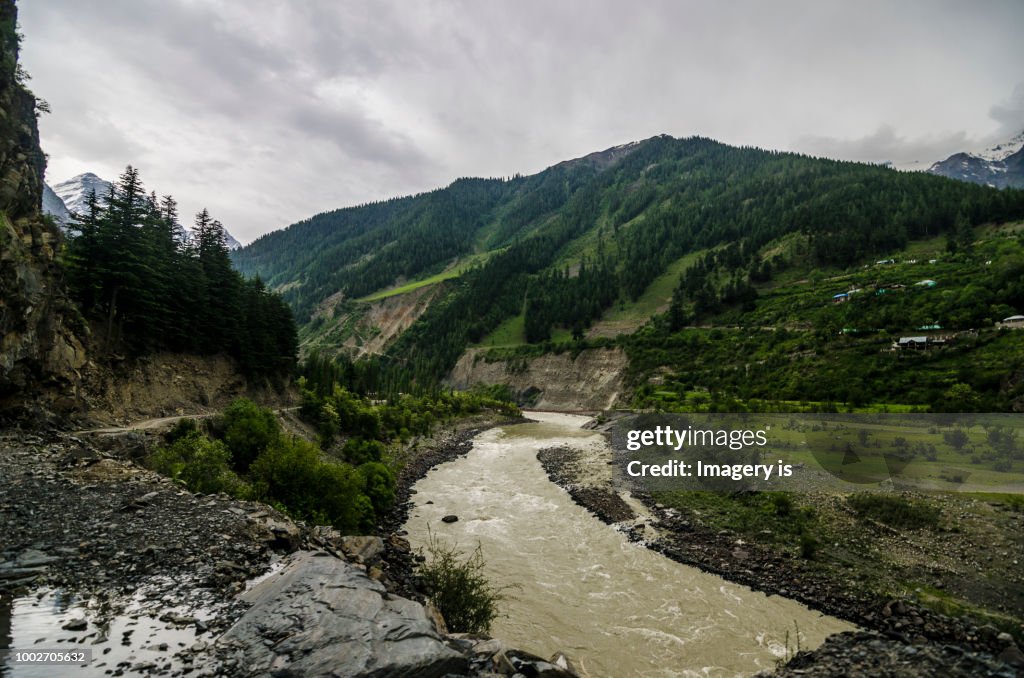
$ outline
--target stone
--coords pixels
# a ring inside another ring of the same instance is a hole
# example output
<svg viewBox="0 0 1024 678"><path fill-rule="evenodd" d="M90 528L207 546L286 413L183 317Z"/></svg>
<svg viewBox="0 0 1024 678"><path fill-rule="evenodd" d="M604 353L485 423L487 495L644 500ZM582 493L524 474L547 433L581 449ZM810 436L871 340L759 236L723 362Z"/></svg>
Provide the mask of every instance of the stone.
<svg viewBox="0 0 1024 678"><path fill-rule="evenodd" d="M479 656L484 656L489 657L495 655L504 649L503 643L497 639L488 639L476 643L473 647L473 653Z"/></svg>
<svg viewBox="0 0 1024 678"><path fill-rule="evenodd" d="M549 662L564 671L576 674L577 672L571 661L565 653L559 651L555 653L549 658Z"/></svg>
<svg viewBox="0 0 1024 678"><path fill-rule="evenodd" d="M1010 645L1002 650L997 657L998 660L1018 668L1024 668L1024 653L1015 645Z"/></svg>
<svg viewBox="0 0 1024 678"><path fill-rule="evenodd" d="M347 556L359 562L367 564L377 561L384 551L384 545L383 541L380 537L370 536L345 536L341 538L341 550Z"/></svg>
<svg viewBox="0 0 1024 678"><path fill-rule="evenodd" d="M453 523L459 521L458 516L452 514L448 514L450 515L446 515L442 518L442 522L447 523Z"/></svg>
<svg viewBox="0 0 1024 678"><path fill-rule="evenodd" d="M36 568L59 561L59 557L51 556L36 549L28 549L20 554L16 559L17 566L24 568Z"/></svg>
<svg viewBox="0 0 1024 678"><path fill-rule="evenodd" d="M562 668L535 655L519 650L507 650L499 655L503 657L505 662L513 668L515 673L540 678L577 678L576 674L569 670Z"/></svg>
<svg viewBox="0 0 1024 678"><path fill-rule="evenodd" d="M74 631L80 631L85 630L88 626L87 621L83 618L75 618L66 623L61 627L63 630Z"/></svg>
<svg viewBox="0 0 1024 678"><path fill-rule="evenodd" d="M435 629L423 606L413 601L389 595L384 587L353 565L324 552L299 551L287 558L282 569L238 597L252 607L218 640L218 645L246 669L240 675L348 676L355 678L374 676L419 676L433 678L464 673L469 665L464 656L446 645Z"/></svg>
<svg viewBox="0 0 1024 678"><path fill-rule="evenodd" d="M294 523L286 519L275 519L268 516L260 520L265 530L263 539L271 549L290 553L298 549L301 543L302 532Z"/></svg>

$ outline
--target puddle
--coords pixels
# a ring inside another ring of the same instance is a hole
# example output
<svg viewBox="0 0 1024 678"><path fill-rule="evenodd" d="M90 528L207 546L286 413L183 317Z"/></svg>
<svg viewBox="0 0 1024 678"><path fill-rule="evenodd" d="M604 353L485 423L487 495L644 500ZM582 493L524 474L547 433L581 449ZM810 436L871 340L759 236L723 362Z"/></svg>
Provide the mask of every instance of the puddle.
<svg viewBox="0 0 1024 678"><path fill-rule="evenodd" d="M55 651L77 653L85 650L90 656L84 665L50 665L15 663L8 652L0 661L0 676L15 678L48 678L55 675L94 676L125 675L180 675L188 669L196 670L210 665L211 660L206 650L216 636L205 628L213 613L183 605L168 605L166 600L138 591L116 609L110 602L97 597L83 598L54 589L41 589L24 596L0 599L0 649L27 652Z"/></svg>

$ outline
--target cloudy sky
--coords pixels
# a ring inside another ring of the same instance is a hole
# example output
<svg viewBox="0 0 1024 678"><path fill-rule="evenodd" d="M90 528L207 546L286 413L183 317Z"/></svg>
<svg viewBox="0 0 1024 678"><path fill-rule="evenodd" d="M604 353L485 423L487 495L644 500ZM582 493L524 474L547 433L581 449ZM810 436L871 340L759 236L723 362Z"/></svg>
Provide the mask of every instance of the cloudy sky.
<svg viewBox="0 0 1024 678"><path fill-rule="evenodd" d="M21 0L22 61L32 77L30 87L52 107L40 125L51 185L86 170L114 179L128 163L139 168L147 189L175 195L185 215L207 206L242 242L324 210L443 186L459 176L498 176L535 172L564 159L658 134L711 136L721 141L866 161L929 162L1010 136L1024 129L1024 3L1018 0L841 2L516 0L431 2L224 0Z"/></svg>

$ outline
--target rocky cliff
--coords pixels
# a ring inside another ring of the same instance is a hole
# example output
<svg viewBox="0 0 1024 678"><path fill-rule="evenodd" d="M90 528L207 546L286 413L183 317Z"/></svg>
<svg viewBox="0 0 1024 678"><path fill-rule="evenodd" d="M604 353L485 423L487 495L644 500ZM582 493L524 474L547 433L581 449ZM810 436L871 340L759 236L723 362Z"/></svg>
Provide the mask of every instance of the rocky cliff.
<svg viewBox="0 0 1024 678"><path fill-rule="evenodd" d="M13 0L0 0L0 413L9 412L23 404L28 394L47 393L58 407L71 404L75 395L79 378L78 370L85 364L86 356L80 337L85 333L84 325L64 291L59 268L55 260L60 241L60 233L40 216L45 158L39 146L35 97L23 86L18 64L17 12Z"/></svg>

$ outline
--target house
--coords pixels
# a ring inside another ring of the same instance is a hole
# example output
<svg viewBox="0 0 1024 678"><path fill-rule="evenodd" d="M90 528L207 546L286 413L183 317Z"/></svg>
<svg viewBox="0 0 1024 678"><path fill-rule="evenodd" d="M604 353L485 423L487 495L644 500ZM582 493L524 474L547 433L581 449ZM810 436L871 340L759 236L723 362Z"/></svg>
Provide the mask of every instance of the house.
<svg viewBox="0 0 1024 678"><path fill-rule="evenodd" d="M832 302L837 304L846 302L850 299L848 293L839 293L832 296Z"/></svg>
<svg viewBox="0 0 1024 678"><path fill-rule="evenodd" d="M1024 315L1014 315L1003 319L1001 323L997 323L997 327L1009 329L1024 329Z"/></svg>
<svg viewBox="0 0 1024 678"><path fill-rule="evenodd" d="M891 351L916 350L926 350L932 348L938 348L944 346L947 342L947 337L941 336L933 336L919 335L913 336L901 337L891 345Z"/></svg>
<svg viewBox="0 0 1024 678"><path fill-rule="evenodd" d="M880 260L876 261L876 265L891 265L895 264L895 260L893 259L883 259L885 260Z"/></svg>
<svg viewBox="0 0 1024 678"><path fill-rule="evenodd" d="M922 349L927 347L928 341L928 336L910 336L908 337L900 337L894 346L899 349L911 348L914 349Z"/></svg>
<svg viewBox="0 0 1024 678"><path fill-rule="evenodd" d="M936 286L936 281L928 279L915 283L915 286L929 288Z"/></svg>

